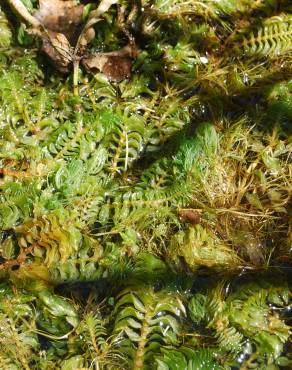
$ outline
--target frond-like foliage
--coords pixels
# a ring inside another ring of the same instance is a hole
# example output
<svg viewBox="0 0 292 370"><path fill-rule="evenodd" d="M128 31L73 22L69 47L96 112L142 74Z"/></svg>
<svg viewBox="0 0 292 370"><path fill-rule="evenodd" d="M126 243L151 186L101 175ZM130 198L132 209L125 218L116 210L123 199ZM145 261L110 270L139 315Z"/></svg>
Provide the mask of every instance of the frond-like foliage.
<svg viewBox="0 0 292 370"><path fill-rule="evenodd" d="M143 148L145 140L147 143L146 131L144 128L145 124L143 118L138 115L132 115L128 117L126 115L119 117L108 138L109 146L109 157L110 163L108 169L110 173L114 174L120 171L126 172L134 160L137 160Z"/></svg>
<svg viewBox="0 0 292 370"><path fill-rule="evenodd" d="M161 345L176 344L178 341L177 335L179 334L180 316L184 314L184 307L178 297L171 295L164 291L155 293L152 289L143 286L135 288L127 288L119 294L117 303L115 306L115 315L114 333L121 338L120 350L129 356L133 369L142 369L153 364L153 355L161 350Z"/></svg>
<svg viewBox="0 0 292 370"><path fill-rule="evenodd" d="M273 357L277 357L282 353L283 344L288 340L290 333L290 328L283 321L277 313L271 309L271 304L275 307L286 307L289 303L289 292L288 287L262 283L257 285L251 283L243 287L227 299L227 304L230 308L230 323L243 331L244 335L252 337L256 344L258 352L263 355L268 352Z"/></svg>
<svg viewBox="0 0 292 370"><path fill-rule="evenodd" d="M94 366L100 369L124 369L124 364L125 360L121 352L115 348L117 344L118 339L110 338L107 330L104 325L102 318L98 313L95 314L91 313L85 313L84 317L76 329L76 344L81 347L82 356L72 356L69 361L67 360L63 361L63 366L68 366L68 362L70 361L71 366L78 366L81 361L85 368L85 366L89 368L94 364Z"/></svg>
<svg viewBox="0 0 292 370"><path fill-rule="evenodd" d="M292 20L291 16L287 15L282 15L266 20L263 25L246 36L243 36L243 39L234 47L239 51L243 50L243 53L248 56L267 56L274 57L284 53L290 52L292 49Z"/></svg>
<svg viewBox="0 0 292 370"><path fill-rule="evenodd" d="M67 121L56 129L49 138L49 141L43 143L45 153L53 157L57 161L64 159L81 158L79 159L85 160L92 154L103 137L104 133L104 127L99 115L95 116L84 117L77 116L76 122Z"/></svg>
<svg viewBox="0 0 292 370"><path fill-rule="evenodd" d="M26 177L26 173L21 171L19 172L11 170L11 175L18 176L24 180L23 182L16 182L12 181L7 183L1 187L2 192L1 193L0 198L3 205L0 212L1 216L1 226L2 230L7 230L15 226L19 223L29 219L33 214L33 205L37 198L39 194L38 186L38 182L29 181Z"/></svg>
<svg viewBox="0 0 292 370"><path fill-rule="evenodd" d="M0 317L2 332L0 343L1 349L0 363L1 368L22 369L30 369L36 367L41 363L45 367L50 365L50 355L46 356L42 358L41 351L41 343L39 334L47 336L47 338L54 337L61 337L71 331L72 327L77 326L78 320L78 316L74 307L71 302L66 301L63 297L59 297L44 289L39 293L25 291L21 289L17 291L11 287L5 284L1 284L0 291Z"/></svg>
<svg viewBox="0 0 292 370"><path fill-rule="evenodd" d="M204 349L198 350L196 351L190 348L186 347L181 347L177 350L171 349L162 349L163 356L156 358L157 366L157 370L174 370L178 368L181 369L186 369L190 370L203 369L209 370L222 369L222 368L216 361L213 356L212 351Z"/></svg>
<svg viewBox="0 0 292 370"><path fill-rule="evenodd" d="M63 212L56 212L46 215L39 219L32 220L16 228L16 231L19 236L18 238L19 246L25 249L32 247L33 251L30 252L40 257L43 253L45 254L44 263L49 266L51 265L53 261L58 261L62 262L66 261L73 252L78 250L82 238L80 232L70 223L66 224L66 219L62 213ZM42 233L40 236L40 229Z"/></svg>
<svg viewBox="0 0 292 370"><path fill-rule="evenodd" d="M289 306L290 296L288 287L276 285L268 281L262 281L259 283L245 283L237 286L235 290L229 294L225 292L222 285L219 285L206 295L197 292L192 298L189 305L190 314L192 319L197 326L203 322L208 323L208 328L212 329L218 345L221 350L233 353L236 359L238 354L245 351L249 356L253 356L253 350L251 343L256 347L257 361L260 363L271 363L279 357L283 349L283 344L288 341L291 333L290 328L285 322L283 317L278 314L277 310ZM243 351L244 343L249 345ZM246 356L242 353L242 360Z"/></svg>

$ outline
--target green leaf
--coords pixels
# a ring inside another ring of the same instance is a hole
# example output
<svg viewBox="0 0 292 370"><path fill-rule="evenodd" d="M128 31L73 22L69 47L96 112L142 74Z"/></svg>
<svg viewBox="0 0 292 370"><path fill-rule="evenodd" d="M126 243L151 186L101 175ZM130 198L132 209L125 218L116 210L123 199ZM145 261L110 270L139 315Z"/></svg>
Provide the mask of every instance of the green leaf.
<svg viewBox="0 0 292 370"><path fill-rule="evenodd" d="M206 311L207 297L199 293L196 293L191 299L189 303L188 307L192 320L197 324L198 324L206 318Z"/></svg>
<svg viewBox="0 0 292 370"><path fill-rule="evenodd" d="M67 322L71 324L72 326L76 327L78 323L78 316L76 311L72 304L73 303L70 303L62 297L59 297L54 295L49 291L43 291L38 293L38 295L40 299L50 313L50 314L54 316L59 317L65 316Z"/></svg>
<svg viewBox="0 0 292 370"><path fill-rule="evenodd" d="M61 370L75 370L81 368L83 368L85 364L84 363L84 358L80 355L76 355L72 357L63 361L62 362L61 366Z"/></svg>
<svg viewBox="0 0 292 370"><path fill-rule="evenodd" d="M19 26L17 36L17 41L18 41L20 45L24 46L28 46L32 44L34 40L32 36L28 34L27 30L26 32L26 27L23 23Z"/></svg>
<svg viewBox="0 0 292 370"><path fill-rule="evenodd" d="M290 359L286 357L282 356L283 357L278 357L276 361L277 365L278 365L282 367L288 367L292 365L292 359Z"/></svg>
<svg viewBox="0 0 292 370"><path fill-rule="evenodd" d="M262 210L264 209L260 200L257 194L253 193L246 193L245 196L250 204L256 208L260 210Z"/></svg>

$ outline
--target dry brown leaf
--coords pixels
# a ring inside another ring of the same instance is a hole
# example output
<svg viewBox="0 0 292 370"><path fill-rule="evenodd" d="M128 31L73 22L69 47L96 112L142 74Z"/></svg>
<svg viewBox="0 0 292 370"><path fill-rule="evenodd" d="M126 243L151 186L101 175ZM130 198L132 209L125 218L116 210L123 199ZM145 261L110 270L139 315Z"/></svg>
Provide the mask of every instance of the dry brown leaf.
<svg viewBox="0 0 292 370"><path fill-rule="evenodd" d="M83 58L82 62L87 70L93 73L97 72L101 72L105 74L108 79L113 82L119 82L126 78L130 77L131 71L132 63L131 59L127 57L111 56L107 56L101 53L99 54L92 55L86 58Z"/></svg>
<svg viewBox="0 0 292 370"><path fill-rule="evenodd" d="M137 54L137 50L132 46L127 46L122 49L117 51L106 53L101 53L93 54L89 56L82 59L82 63L87 70L88 71L93 73L100 72L104 73L109 80L113 82L119 82L126 78L130 77L131 73L132 63L133 58L135 58Z"/></svg>
<svg viewBox="0 0 292 370"><path fill-rule="evenodd" d="M34 13L34 17L38 19L45 29L55 32L64 34L70 42L71 44L77 41L77 37L76 33L80 33L79 27L82 21L83 5L78 5L76 1L70 0L66 1L60 0L39 0L39 9Z"/></svg>
<svg viewBox="0 0 292 370"><path fill-rule="evenodd" d="M40 34L43 43L42 46L42 50L49 58L54 66L62 73L68 73L74 56L74 50L72 46L75 44L81 31L80 27L82 20L83 5L78 5L76 1L70 0L66 1L60 0L39 0L39 9L34 13L34 17L42 24L43 30Z"/></svg>
<svg viewBox="0 0 292 370"><path fill-rule="evenodd" d="M68 73L70 69L70 65L73 60L73 49L70 44L67 38L63 34L48 30L48 31L41 33L42 43L42 50L50 59L52 63L60 72L64 73Z"/></svg>
<svg viewBox="0 0 292 370"><path fill-rule="evenodd" d="M89 28L86 31L82 32L82 36L78 39L78 43L77 48L78 54L81 54L85 52L86 48L86 47L95 37L95 31L93 27Z"/></svg>

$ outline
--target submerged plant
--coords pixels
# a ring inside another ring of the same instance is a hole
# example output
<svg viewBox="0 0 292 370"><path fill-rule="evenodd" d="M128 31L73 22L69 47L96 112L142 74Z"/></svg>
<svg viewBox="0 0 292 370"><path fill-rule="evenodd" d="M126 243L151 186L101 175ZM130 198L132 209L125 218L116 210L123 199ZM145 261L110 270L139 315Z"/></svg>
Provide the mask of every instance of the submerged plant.
<svg viewBox="0 0 292 370"><path fill-rule="evenodd" d="M291 367L291 285L289 281L292 259L291 191L292 187L291 144L292 93L291 86L291 5L284 1L144 1L103 1L96 3L56 0L24 1L6 0L0 10L0 269L0 324L3 333L0 340L0 369L161 369L283 369Z"/></svg>

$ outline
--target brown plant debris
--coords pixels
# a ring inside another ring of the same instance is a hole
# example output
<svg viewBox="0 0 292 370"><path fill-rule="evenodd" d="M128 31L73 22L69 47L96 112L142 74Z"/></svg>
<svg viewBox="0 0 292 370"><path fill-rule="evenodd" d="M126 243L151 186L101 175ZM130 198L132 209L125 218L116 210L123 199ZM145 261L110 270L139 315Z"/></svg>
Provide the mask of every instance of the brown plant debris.
<svg viewBox="0 0 292 370"><path fill-rule="evenodd" d="M39 8L34 14L34 15L46 29L58 33L62 33L69 40L71 44L74 43L74 38L76 43L76 35L74 36L78 30L82 22L83 5L77 5L75 1L70 0L65 1L59 0L39 0Z"/></svg>
<svg viewBox="0 0 292 370"><path fill-rule="evenodd" d="M137 51L135 47L129 45L117 51L105 53L101 53L93 54L83 58L82 63L86 69L88 71L93 73L100 72L104 73L109 80L113 82L119 82L124 79L129 77L131 73L132 61L137 55Z"/></svg>
<svg viewBox="0 0 292 370"><path fill-rule="evenodd" d="M9 3L22 19L31 26L30 33L39 37L42 41L42 50L47 56L54 67L62 73L68 73L74 64L74 71L78 66L80 60L87 71L92 73L101 72L112 82L119 82L131 75L132 60L137 56L137 50L133 39L131 38L129 45L119 50L106 53L102 53L88 54L86 47L95 38L95 31L93 26L101 20L101 15L108 11L111 6L117 3L117 0L102 0L95 10L90 12L86 23L82 26L84 5L77 4L75 0L39 0L39 8L32 16L23 5L20 0L9 0Z"/></svg>
<svg viewBox="0 0 292 370"><path fill-rule="evenodd" d="M68 40L64 34L48 30L47 32L42 33L41 37L42 39L42 50L49 58L51 62L57 70L63 73L68 73L70 69L70 66L73 60L73 49L70 44Z"/></svg>

